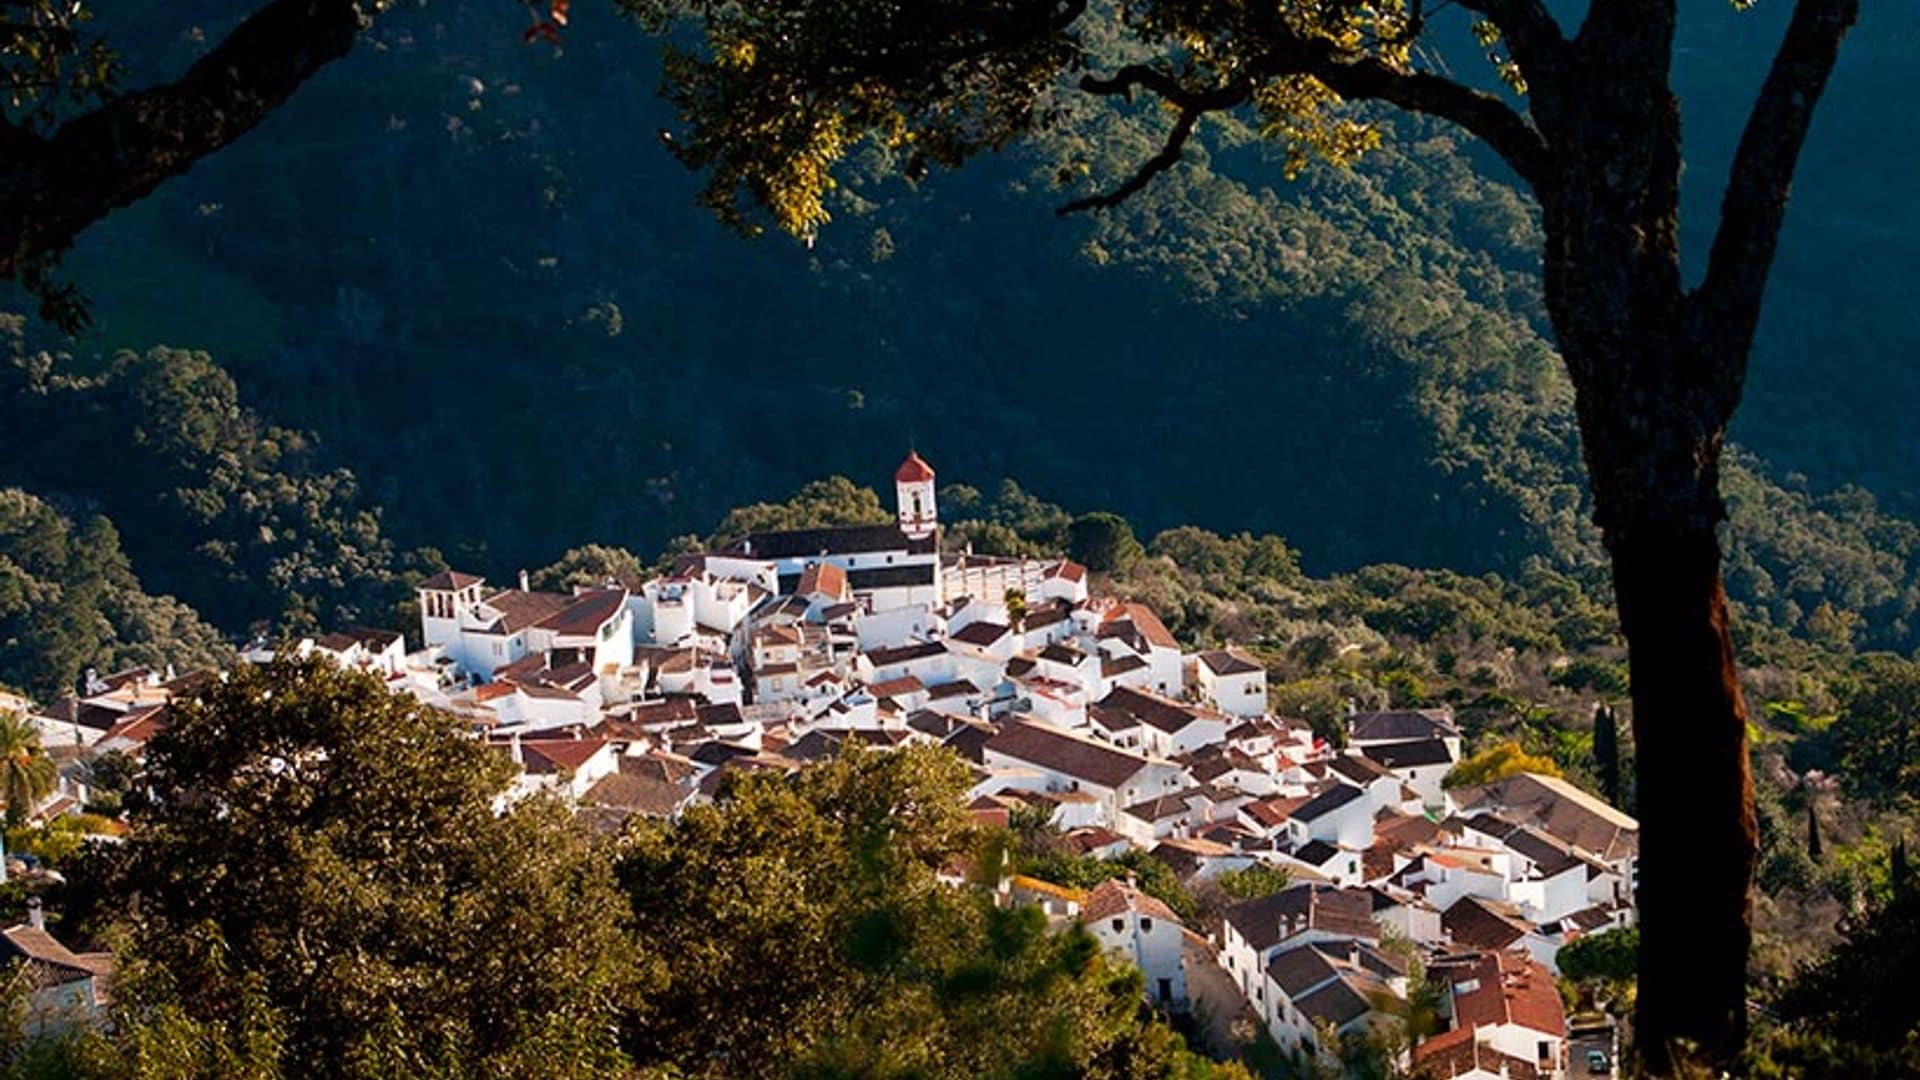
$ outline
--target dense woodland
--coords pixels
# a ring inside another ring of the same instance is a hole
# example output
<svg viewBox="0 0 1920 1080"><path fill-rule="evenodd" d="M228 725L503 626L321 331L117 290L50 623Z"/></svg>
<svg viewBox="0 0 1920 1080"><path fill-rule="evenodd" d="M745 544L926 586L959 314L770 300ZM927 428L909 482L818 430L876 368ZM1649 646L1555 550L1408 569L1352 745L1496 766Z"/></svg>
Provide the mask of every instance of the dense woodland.
<svg viewBox="0 0 1920 1080"><path fill-rule="evenodd" d="M867 478L882 466L871 448L916 442L949 476L987 485L1008 474L1076 509L1112 507L1151 530L1187 524L1285 534L1320 572L1384 561L1512 572L1536 554L1567 568L1596 562L1564 375L1555 361L1538 301L1536 212L1466 138L1428 121L1388 117L1382 147L1352 170L1310 169L1287 182L1278 151L1230 120L1206 127L1207 146L1119 211L1060 222L1050 212L1064 197L1129 170L1156 137L1151 110L1122 115L1086 106L1054 133L970 171L903 185L876 148L837 196L834 224L811 250L774 237L743 243L692 205L695 186L654 134L671 128L650 41L607 8L582 6L562 48L524 45L513 5L440 2L389 12L355 54L321 74L255 135L86 234L65 269L92 299L97 328L76 342L44 341L91 375L122 349L204 349L271 422L309 433L315 475L346 466L400 547L435 546L471 564L536 565L583 539L646 549L825 473ZM1904 255L1919 157L1872 135L1920 18L1892 7L1870 12L1809 153L1737 437L1752 450L1734 469L1733 590L1793 626L1826 599L1863 614L1863 634L1911 646L1914 535L1895 521L1920 489L1901 411L1916 389L1904 357L1920 333L1889 269ZM1714 176L1727 158L1713 88L1751 77L1778 26L1766 7L1746 17L1704 20L1683 77L1701 115L1689 168ZM102 16L155 21L127 45L129 79L178 67L206 35L180 35L177 11ZM1846 146L1876 140L1875 169L1846 168ZM1845 206L1875 206L1872 227L1847 219Z"/></svg>

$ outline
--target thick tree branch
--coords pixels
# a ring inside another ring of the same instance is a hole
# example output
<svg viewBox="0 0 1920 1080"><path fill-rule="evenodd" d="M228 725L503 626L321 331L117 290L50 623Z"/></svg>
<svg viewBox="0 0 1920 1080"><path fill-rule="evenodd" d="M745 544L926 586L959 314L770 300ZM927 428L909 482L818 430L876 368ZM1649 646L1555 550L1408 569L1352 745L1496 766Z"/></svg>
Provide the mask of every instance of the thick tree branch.
<svg viewBox="0 0 1920 1080"><path fill-rule="evenodd" d="M1201 116L1208 112L1229 109L1245 102L1251 96L1252 84L1244 80L1208 90L1190 90L1171 75L1149 66L1136 64L1123 67L1113 77L1104 79L1090 75L1081 80L1080 89L1097 96L1122 96L1130 100L1134 89L1143 86L1178 107L1178 115L1161 150L1148 160L1128 179L1110 192L1074 200L1057 208L1056 213L1062 216L1090 209L1109 209L1122 203L1180 160L1185 146Z"/></svg>
<svg viewBox="0 0 1920 1080"><path fill-rule="evenodd" d="M1206 113L1234 108L1249 100L1257 81L1288 75L1306 75L1317 79L1342 97L1353 100L1375 100L1449 120L1489 143L1536 191L1548 182L1547 146L1537 130L1496 96L1427 72L1399 70L1374 57L1353 58L1339 54L1332 42L1297 35L1288 31L1272 42L1248 77L1205 90L1190 89L1169 73L1145 64L1127 65L1110 78L1084 77L1079 85L1083 91L1100 96L1131 96L1135 89L1146 89L1175 105L1180 112L1161 150L1112 192L1076 200L1057 209L1060 214L1115 207L1178 162L1199 118Z"/></svg>
<svg viewBox="0 0 1920 1080"><path fill-rule="evenodd" d="M65 248L82 229L119 207L132 203L204 156L222 148L252 129L320 68L348 52L364 21L355 0L273 0L239 25L221 43L173 83L125 94L68 121L48 137L14 129L7 138L9 154L0 165L0 276L10 277Z"/></svg>
<svg viewBox="0 0 1920 1080"><path fill-rule="evenodd" d="M1720 372L1722 385L1730 388L1729 411L1738 399L1750 347L1789 198L1792 180L1816 106L1836 63L1842 42L1858 16L1859 0L1798 0L1788 27L1736 149L1707 271L1690 300L1702 339L1713 341L1715 361L1733 369Z"/></svg>
<svg viewBox="0 0 1920 1080"><path fill-rule="evenodd" d="M1549 183L1548 148L1538 131L1498 97L1425 71L1401 71L1371 57L1350 61L1334 58L1330 46L1321 46L1322 56L1298 66L1293 73L1311 75L1346 99L1383 101L1405 109L1446 119L1484 140L1522 177L1538 191Z"/></svg>

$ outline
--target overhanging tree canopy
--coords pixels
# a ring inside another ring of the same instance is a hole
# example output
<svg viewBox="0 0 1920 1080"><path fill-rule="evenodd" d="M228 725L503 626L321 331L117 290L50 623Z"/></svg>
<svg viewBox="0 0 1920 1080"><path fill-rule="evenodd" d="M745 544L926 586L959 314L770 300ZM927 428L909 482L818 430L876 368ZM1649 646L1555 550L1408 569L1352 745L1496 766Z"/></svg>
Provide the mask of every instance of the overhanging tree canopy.
<svg viewBox="0 0 1920 1080"><path fill-rule="evenodd" d="M1338 109L1342 101L1368 101L1443 118L1485 140L1533 191L1543 212L1545 300L1572 383L1599 523L1611 554L1622 627L1629 641L1642 841L1639 1036L1650 1065L1661 1069L1678 1040L1724 1061L1743 1043L1755 830L1744 708L1737 685L1715 530L1724 516L1718 472L1725 431L1738 400L1798 153L1860 0L1799 0L1739 142L1705 276L1691 288L1682 281L1677 230L1682 156L1678 104L1672 88L1676 0L1595 0L1571 35L1541 0L1460 0L1507 93L1475 87L1427 63L1429 18L1447 5L1416 0L1274 0L1145 0L1112 8L1079 0L621 0L652 27L669 33L668 88L687 125L668 140L682 161L709 174L703 201L744 232L772 225L808 238L825 223L835 165L865 138L893 147L909 175L1000 147L1058 119L1073 88L1099 99L1157 98L1172 114L1164 144L1114 189L1066 202L1063 211L1109 208L1176 164L1206 114L1249 109L1297 168L1311 158L1351 162L1376 134Z"/></svg>
<svg viewBox="0 0 1920 1080"><path fill-rule="evenodd" d="M264 4L173 82L121 93L113 86L114 58L105 43L85 31L92 14L84 3L67 0L0 0L0 153L0 278L15 278L41 298L43 316L70 328L85 320L75 291L50 279L55 260L86 226L150 193L156 186L253 129L313 74L348 51L367 17L384 6L385 0L277 0Z"/></svg>

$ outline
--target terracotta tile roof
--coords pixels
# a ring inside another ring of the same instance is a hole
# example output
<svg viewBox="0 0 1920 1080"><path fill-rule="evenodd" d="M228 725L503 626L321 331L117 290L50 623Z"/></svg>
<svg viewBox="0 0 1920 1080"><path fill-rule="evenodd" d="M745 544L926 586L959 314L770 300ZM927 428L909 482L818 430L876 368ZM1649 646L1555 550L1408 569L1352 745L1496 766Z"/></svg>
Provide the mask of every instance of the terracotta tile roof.
<svg viewBox="0 0 1920 1080"><path fill-rule="evenodd" d="M496 635L509 635L534 625L564 609L574 602L572 597L564 594L541 592L530 592L513 589L498 592L484 599L483 604L499 612L501 616L480 631Z"/></svg>
<svg viewBox="0 0 1920 1080"><path fill-rule="evenodd" d="M1464 1029L1513 1023L1550 1036L1565 1037L1566 1029L1564 1007L1554 978L1545 967L1520 951L1489 951L1470 958L1434 962L1434 972L1452 982L1455 1026Z"/></svg>
<svg viewBox="0 0 1920 1080"><path fill-rule="evenodd" d="M1337 783L1292 811L1291 818L1305 822L1312 822L1365 796L1362 790L1349 784Z"/></svg>
<svg viewBox="0 0 1920 1080"><path fill-rule="evenodd" d="M1205 651L1199 654L1198 661L1214 674L1220 676L1248 674L1263 671L1263 667L1244 652L1236 648Z"/></svg>
<svg viewBox="0 0 1920 1080"><path fill-rule="evenodd" d="M871 684L867 689L876 697L898 697L926 691L926 687L918 677L911 675L906 675L897 678Z"/></svg>
<svg viewBox="0 0 1920 1080"><path fill-rule="evenodd" d="M1082 921L1090 924L1131 911L1139 915L1163 920L1176 926L1182 925L1178 916L1160 900L1118 879L1107 879L1087 894L1080 915Z"/></svg>
<svg viewBox="0 0 1920 1080"><path fill-rule="evenodd" d="M1136 717L1141 722L1169 734L1177 733L1197 721L1209 719L1225 721L1218 713L1132 687L1117 686L1097 703L1099 708Z"/></svg>
<svg viewBox="0 0 1920 1080"><path fill-rule="evenodd" d="M0 931L0 960L16 958L26 962L34 985L44 987L74 982L111 971L111 958L104 954L75 954L45 930L24 924Z"/></svg>
<svg viewBox="0 0 1920 1080"><path fill-rule="evenodd" d="M1345 890L1318 883L1295 884L1273 894L1240 902L1229 907L1224 914L1225 920L1256 950L1268 948L1303 930L1319 929L1341 936L1370 941L1378 941L1380 930L1371 917L1371 900L1364 890Z"/></svg>
<svg viewBox="0 0 1920 1080"><path fill-rule="evenodd" d="M1638 823L1635 819L1560 778L1524 772L1490 783L1456 790L1452 795L1462 810L1483 809L1497 811L1504 817L1536 828L1564 842L1611 861L1638 853Z"/></svg>
<svg viewBox="0 0 1920 1080"><path fill-rule="evenodd" d="M625 588L588 590L573 597L567 605L541 619L537 624L541 628L562 636L594 636L602 625L617 616L625 606L627 595Z"/></svg>
<svg viewBox="0 0 1920 1080"><path fill-rule="evenodd" d="M573 773L608 745L609 740L602 738L550 739L524 741L520 744L525 770L530 774Z"/></svg>
<svg viewBox="0 0 1920 1080"><path fill-rule="evenodd" d="M1442 927L1456 945L1488 950L1503 950L1523 938L1533 928L1516 914L1501 910L1494 902L1470 896L1459 899L1442 914Z"/></svg>
<svg viewBox="0 0 1920 1080"><path fill-rule="evenodd" d="M836 564L822 561L810 564L802 573L795 591L797 595L805 596L822 595L836 600L845 601L851 595L846 572Z"/></svg>
<svg viewBox="0 0 1920 1080"><path fill-rule="evenodd" d="M1350 740L1356 742L1379 741L1407 741L1460 735L1450 709L1436 709L1389 710L1354 714L1349 719Z"/></svg>
<svg viewBox="0 0 1920 1080"><path fill-rule="evenodd" d="M1087 572L1086 567L1070 560L1062 560L1048 568L1045 574L1046 578L1058 578L1074 582L1079 582L1085 579Z"/></svg>
<svg viewBox="0 0 1920 1080"><path fill-rule="evenodd" d="M1108 788L1117 788L1148 765L1148 759L1039 722L1016 720L1007 724L986 741L984 748L1032 765Z"/></svg>
<svg viewBox="0 0 1920 1080"><path fill-rule="evenodd" d="M689 777L676 782L622 770L601 778L584 794L581 801L585 805L616 808L655 818L672 817L694 792L694 781Z"/></svg>
<svg viewBox="0 0 1920 1080"><path fill-rule="evenodd" d="M1111 830L1096 826L1087 826L1068 831L1062 838L1065 844L1080 854L1084 854L1109 847L1113 845L1129 843L1126 838Z"/></svg>
<svg viewBox="0 0 1920 1080"><path fill-rule="evenodd" d="M948 651L944 642L923 642L900 646L871 650L865 654L869 662L876 668L880 668L942 655Z"/></svg>
<svg viewBox="0 0 1920 1080"><path fill-rule="evenodd" d="M137 744L144 744L166 727L168 705L149 705L130 709L101 734L100 741L120 739Z"/></svg>
<svg viewBox="0 0 1920 1080"><path fill-rule="evenodd" d="M979 620L968 624L960 630L948 635L948 639L981 648L986 648L1005 638L1012 630L1004 624L989 620Z"/></svg>
<svg viewBox="0 0 1920 1080"><path fill-rule="evenodd" d="M1389 769L1400 769L1453 763L1454 758L1447 744L1439 738L1409 741L1373 744L1360 749L1366 759Z"/></svg>
<svg viewBox="0 0 1920 1080"><path fill-rule="evenodd" d="M1117 637L1126 640L1136 640L1156 648L1179 649L1178 642L1151 608L1136 602L1124 602L1109 609L1098 631L1098 636L1102 638Z"/></svg>
<svg viewBox="0 0 1920 1080"><path fill-rule="evenodd" d="M1327 764L1330 770L1362 786L1392 775L1386 769L1366 758L1348 754L1334 759Z"/></svg>
<svg viewBox="0 0 1920 1080"><path fill-rule="evenodd" d="M1275 796L1245 805L1239 809L1260 824L1272 828L1284 825L1297 809L1305 805L1312 799L1308 796L1285 797Z"/></svg>
<svg viewBox="0 0 1920 1080"><path fill-rule="evenodd" d="M438 573L424 580L415 587L419 590L444 591L456 591L485 582L483 577L448 570Z"/></svg>
<svg viewBox="0 0 1920 1080"><path fill-rule="evenodd" d="M897 483L921 483L931 481L935 478L935 471L915 452L911 450L896 471L895 478Z"/></svg>
<svg viewBox="0 0 1920 1080"><path fill-rule="evenodd" d="M1510 1080L1540 1080L1541 1075L1533 1063L1504 1053L1477 1039L1472 1028L1457 1028L1425 1040L1413 1050L1414 1076L1423 1080L1450 1080L1454 1077L1477 1072L1484 1075L1503 1076Z"/></svg>

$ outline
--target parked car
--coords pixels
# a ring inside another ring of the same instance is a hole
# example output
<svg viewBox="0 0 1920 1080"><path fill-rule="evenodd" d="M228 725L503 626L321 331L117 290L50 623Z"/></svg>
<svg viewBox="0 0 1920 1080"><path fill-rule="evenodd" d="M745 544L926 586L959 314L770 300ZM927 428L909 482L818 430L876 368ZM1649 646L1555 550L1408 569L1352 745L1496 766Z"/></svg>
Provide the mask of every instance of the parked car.
<svg viewBox="0 0 1920 1080"><path fill-rule="evenodd" d="M1603 1075L1611 1073L1611 1062L1607 1053L1600 1049L1589 1049L1586 1053L1586 1061L1589 1074Z"/></svg>

